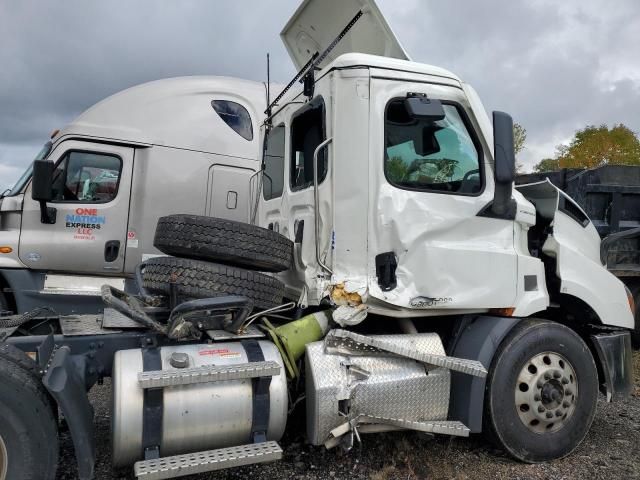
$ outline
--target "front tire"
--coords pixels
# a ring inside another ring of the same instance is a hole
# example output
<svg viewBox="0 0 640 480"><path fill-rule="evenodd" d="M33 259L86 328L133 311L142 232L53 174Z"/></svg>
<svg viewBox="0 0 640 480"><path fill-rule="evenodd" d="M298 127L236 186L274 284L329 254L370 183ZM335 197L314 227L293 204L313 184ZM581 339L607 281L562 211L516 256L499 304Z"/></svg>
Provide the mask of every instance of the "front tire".
<svg viewBox="0 0 640 480"><path fill-rule="evenodd" d="M569 454L582 442L588 431L595 415L598 391L597 370L592 356L586 344L574 331L560 324L539 320L522 320L509 334L500 345L492 361L485 393L484 429L496 444L518 460L531 463L543 462L561 458Z"/></svg>
<svg viewBox="0 0 640 480"><path fill-rule="evenodd" d="M45 388L30 371L6 357L0 357L0 480L54 480L57 467L58 451L57 423Z"/></svg>

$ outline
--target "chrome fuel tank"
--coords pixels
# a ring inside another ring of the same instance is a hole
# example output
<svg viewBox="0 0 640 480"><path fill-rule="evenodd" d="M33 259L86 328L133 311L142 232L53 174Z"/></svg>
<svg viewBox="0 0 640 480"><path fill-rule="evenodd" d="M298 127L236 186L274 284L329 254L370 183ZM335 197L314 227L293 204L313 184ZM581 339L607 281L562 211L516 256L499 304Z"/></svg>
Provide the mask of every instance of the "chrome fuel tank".
<svg viewBox="0 0 640 480"><path fill-rule="evenodd" d="M251 379L242 379L166 387L163 391L162 439L160 447L161 456L173 455L250 443L253 404ZM112 411L113 466L127 466L142 458L142 443L144 391L138 384L138 373L143 371L142 349L118 351L114 358L112 388L113 400ZM162 370L173 370L170 360L174 352L188 355L188 368L211 365L222 366L248 363L244 347L238 342L222 343L161 347ZM278 349L269 341L259 341L265 360L277 362L281 367L280 373L272 378L270 385L270 411L267 435L267 440L280 440L286 424L288 400L285 370Z"/></svg>

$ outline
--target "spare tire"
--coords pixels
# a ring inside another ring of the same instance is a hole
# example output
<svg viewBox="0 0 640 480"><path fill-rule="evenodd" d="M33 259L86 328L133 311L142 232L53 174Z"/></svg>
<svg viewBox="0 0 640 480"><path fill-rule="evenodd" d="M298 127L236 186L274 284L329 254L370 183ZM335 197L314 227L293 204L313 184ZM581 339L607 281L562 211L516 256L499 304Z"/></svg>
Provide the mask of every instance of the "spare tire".
<svg viewBox="0 0 640 480"><path fill-rule="evenodd" d="M280 305L284 295L284 284L275 278L265 274L251 271L230 266L189 259L170 257L156 257L147 261L142 274L144 287L150 291L166 295L169 295L169 282L175 282L180 296L193 299L217 297L228 295L238 295L246 297L253 301L254 306L265 309Z"/></svg>
<svg viewBox="0 0 640 480"><path fill-rule="evenodd" d="M291 268L293 255L293 243L287 238L274 231L243 223L219 218L193 215L180 214L161 217L158 222L153 245L162 252L173 256L214 262L261 271L278 272Z"/></svg>

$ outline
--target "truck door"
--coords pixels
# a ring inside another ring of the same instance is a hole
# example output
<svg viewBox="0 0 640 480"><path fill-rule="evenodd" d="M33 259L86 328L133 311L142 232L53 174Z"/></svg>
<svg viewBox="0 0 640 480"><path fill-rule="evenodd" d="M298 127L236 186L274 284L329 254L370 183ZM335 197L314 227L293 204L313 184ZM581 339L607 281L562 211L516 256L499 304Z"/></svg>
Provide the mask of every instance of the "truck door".
<svg viewBox="0 0 640 480"><path fill-rule="evenodd" d="M370 268L385 269L384 262L397 261L397 287L379 285L375 280L370 287L374 295L399 306L430 309L511 308L516 296L517 270L517 256L514 246L514 224L513 220L492 218L483 214L493 199L493 180L490 154L471 115L467 100L460 88L375 78L372 82L371 163L377 166L370 170L371 200L375 212L371 217L369 238ZM442 100L446 117L437 122L411 118L403 102L410 92L427 94L429 98Z"/></svg>
<svg viewBox="0 0 640 480"><path fill-rule="evenodd" d="M31 199L31 185L25 192L19 251L20 260L30 268L39 270L86 273L96 275L111 275L123 273L133 161L133 148L70 140L60 143L50 156L56 166L53 177L53 201L47 205L56 209L55 224L42 224L39 203Z"/></svg>

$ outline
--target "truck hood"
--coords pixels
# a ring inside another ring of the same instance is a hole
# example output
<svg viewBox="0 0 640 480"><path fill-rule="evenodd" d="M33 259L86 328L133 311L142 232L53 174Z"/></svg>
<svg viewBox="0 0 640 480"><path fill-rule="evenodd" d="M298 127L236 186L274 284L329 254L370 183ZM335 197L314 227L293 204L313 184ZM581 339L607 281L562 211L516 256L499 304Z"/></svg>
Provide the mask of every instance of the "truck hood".
<svg viewBox="0 0 640 480"><path fill-rule="evenodd" d="M634 316L630 309L624 284L603 266L599 255L600 238L591 221L584 221L582 215L587 215L570 199L547 179L541 182L518 186L517 190L536 206L538 219L551 227L542 247L542 252L555 259L555 274L561 281L559 293L578 298L591 307L603 325L630 328L634 327Z"/></svg>
<svg viewBox="0 0 640 480"><path fill-rule="evenodd" d="M295 12L281 32L281 38L296 68L300 70L316 52L322 53L350 22L359 11L363 12L362 16L319 66L322 68L343 54L356 52L407 60L409 57L383 16L374 0L305 0Z"/></svg>

